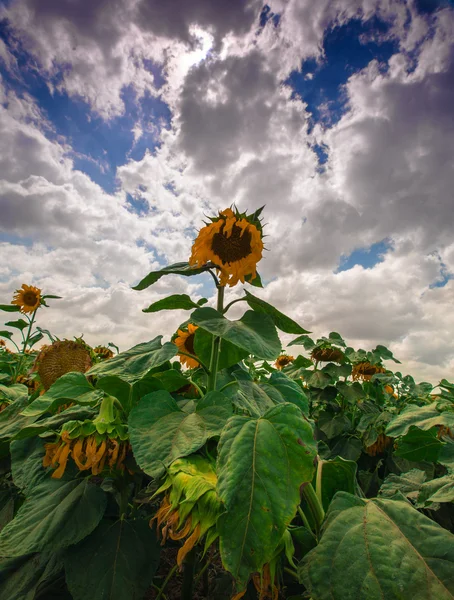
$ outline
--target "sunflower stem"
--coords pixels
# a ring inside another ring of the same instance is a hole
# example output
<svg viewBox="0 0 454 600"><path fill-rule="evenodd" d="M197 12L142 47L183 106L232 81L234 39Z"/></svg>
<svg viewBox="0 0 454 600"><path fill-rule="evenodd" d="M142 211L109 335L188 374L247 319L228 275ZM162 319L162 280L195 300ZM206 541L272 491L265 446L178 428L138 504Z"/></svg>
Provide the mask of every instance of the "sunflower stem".
<svg viewBox="0 0 454 600"><path fill-rule="evenodd" d="M164 590L170 580L176 571L177 569L177 565L174 565L167 575L161 587L162 588L157 588L159 591L158 595L156 596L156 600L158 600L162 597L166 597L164 594Z"/></svg>
<svg viewBox="0 0 454 600"><path fill-rule="evenodd" d="M311 483L308 483L303 486L302 494L308 506L314 521L317 535L318 535L325 516L324 510Z"/></svg>
<svg viewBox="0 0 454 600"><path fill-rule="evenodd" d="M230 302L223 310L223 314L224 314L228 311L230 307L236 303L247 300L247 298L245 295L244 297L236 299Z"/></svg>
<svg viewBox="0 0 454 600"><path fill-rule="evenodd" d="M217 336L213 338L211 355L209 373L208 381L207 392L214 391L216 388L216 381L219 359L219 355L221 342L221 338ZM223 312L225 287L218 284L217 288L218 292L217 301L217 310L222 316Z"/></svg>
<svg viewBox="0 0 454 600"><path fill-rule="evenodd" d="M194 580L194 576L196 552L196 548L193 548L188 554L184 562L183 577L182 587L181 592L181 600L192 600L193 596L192 596Z"/></svg>

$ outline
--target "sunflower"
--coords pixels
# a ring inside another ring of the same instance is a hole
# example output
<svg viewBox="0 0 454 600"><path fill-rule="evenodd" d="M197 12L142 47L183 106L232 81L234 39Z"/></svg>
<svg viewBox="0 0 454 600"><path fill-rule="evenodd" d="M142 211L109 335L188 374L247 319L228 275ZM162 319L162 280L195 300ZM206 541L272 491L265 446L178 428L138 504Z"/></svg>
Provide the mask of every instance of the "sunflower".
<svg viewBox="0 0 454 600"><path fill-rule="evenodd" d="M102 360L106 360L113 357L114 355L113 351L108 348L104 346L98 346L93 349L93 350L97 357Z"/></svg>
<svg viewBox="0 0 454 600"><path fill-rule="evenodd" d="M279 370L281 370L286 366L295 360L293 356L284 354L280 356L279 356L275 362L275 367Z"/></svg>
<svg viewBox="0 0 454 600"><path fill-rule="evenodd" d="M28 313L32 313L40 306L41 302L41 290L38 288L24 284L23 283L21 289L15 291L15 294L11 303L20 307L20 311L24 314Z"/></svg>
<svg viewBox="0 0 454 600"><path fill-rule="evenodd" d="M358 380L369 381L374 374L386 372L386 369L378 365L373 365L367 361L364 361L353 366L352 373L352 378L354 381Z"/></svg>
<svg viewBox="0 0 454 600"><path fill-rule="evenodd" d="M340 349L334 348L330 348L314 348L311 354L311 359L318 362L336 362L340 363L344 360L344 355Z"/></svg>
<svg viewBox="0 0 454 600"><path fill-rule="evenodd" d="M383 433L380 433L377 438L376 441L365 449L366 453L370 456L375 456L378 454L382 454L387 448L391 446L393 442L393 438L387 436Z"/></svg>
<svg viewBox="0 0 454 600"><path fill-rule="evenodd" d="M43 467L54 467L52 478L57 479L61 478L65 471L70 455L80 471L91 470L92 475L100 475L104 469L124 471L124 460L129 447L129 443L115 438L93 434L85 437L81 436L71 440L69 431L62 431L60 439L54 443L45 443L46 454L43 459Z"/></svg>
<svg viewBox="0 0 454 600"><path fill-rule="evenodd" d="M67 373L76 371L84 373L92 366L92 360L89 348L83 342L79 341L64 340L55 342L51 345L46 346L41 350L36 358L33 370L38 372L40 379L46 392L58 378Z"/></svg>
<svg viewBox="0 0 454 600"><path fill-rule="evenodd" d="M216 265L220 274L220 285L233 287L240 281L244 284L246 275L253 279L257 276L256 265L262 258L263 245L262 238L262 228L258 218L259 210L254 215L246 216L229 208L219 213L219 217L211 218L212 222L201 229L193 245L189 265L200 267L210 262Z"/></svg>
<svg viewBox="0 0 454 600"><path fill-rule="evenodd" d="M185 540L177 555L177 563L180 568L183 561L190 550L205 537L205 552L218 536L216 529L216 521L223 510L221 502L216 491L217 477L213 463L197 454L189 457L178 459L171 464L167 472L166 479L155 495L166 492L157 513L150 521L150 527L156 519L158 532L160 530L163 546L168 537L173 540Z"/></svg>
<svg viewBox="0 0 454 600"><path fill-rule="evenodd" d="M198 326L189 323L186 331L178 328L178 335L173 341L181 352L185 352L190 354L195 355L194 344L194 336ZM196 368L199 366L199 362L192 358L182 354L178 354L181 363L186 365L189 368Z"/></svg>

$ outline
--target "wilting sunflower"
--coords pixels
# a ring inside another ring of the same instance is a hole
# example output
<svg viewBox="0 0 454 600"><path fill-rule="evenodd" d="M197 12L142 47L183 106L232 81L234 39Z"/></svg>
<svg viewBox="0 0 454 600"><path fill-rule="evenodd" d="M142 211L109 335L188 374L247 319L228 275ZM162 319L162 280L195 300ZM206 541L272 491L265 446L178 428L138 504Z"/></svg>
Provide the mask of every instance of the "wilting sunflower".
<svg viewBox="0 0 454 600"><path fill-rule="evenodd" d="M295 360L293 356L289 355L283 354L276 359L275 363L275 367L279 370L281 370L286 366L291 363Z"/></svg>
<svg viewBox="0 0 454 600"><path fill-rule="evenodd" d="M380 433L377 438L376 441L365 449L366 453L370 456L375 456L384 452L387 448L391 446L393 442L393 438L387 436L383 433Z"/></svg>
<svg viewBox="0 0 454 600"><path fill-rule="evenodd" d="M194 336L198 326L189 323L187 327L187 331L181 330L183 329L178 329L178 335L173 341L181 352L185 352L190 354L195 355L194 344ZM199 362L192 358L182 354L178 354L181 363L185 365L190 368L196 368L199 366Z"/></svg>
<svg viewBox="0 0 454 600"><path fill-rule="evenodd" d="M197 455L178 459L170 465L163 485L157 490L156 495L165 492L165 496L156 514L150 521L150 525L156 520L158 529L162 536L162 546L168 537L173 540L185 540L184 544L179 550L177 556L177 563L179 567L190 550L205 537L205 552L218 536L215 525L218 518L222 511L222 505L216 491L217 477L214 467L209 460Z"/></svg>
<svg viewBox="0 0 454 600"><path fill-rule="evenodd" d="M129 447L129 442L121 439L111 438L107 435L101 436L95 433L85 437L80 436L71 440L69 431L62 431L60 439L54 443L45 443L46 454L43 459L43 466L56 468L51 477L55 479L61 478L65 471L70 455L80 471L91 470L92 475L99 475L106 468L123 472L124 468L123 462Z"/></svg>
<svg viewBox="0 0 454 600"><path fill-rule="evenodd" d="M113 351L108 348L104 346L98 346L94 348L93 349L94 353L96 354L98 358L102 360L106 360L113 357L114 355Z"/></svg>
<svg viewBox="0 0 454 600"><path fill-rule="evenodd" d="M24 284L22 286L19 290L16 290L11 303L20 307L20 312L25 313L32 313L40 306L41 302L41 290L38 288Z"/></svg>
<svg viewBox="0 0 454 600"><path fill-rule="evenodd" d="M318 362L336 362L341 363L344 359L344 355L342 351L336 348L314 348L311 354L311 359Z"/></svg>
<svg viewBox="0 0 454 600"><path fill-rule="evenodd" d="M80 341L63 340L55 342L51 345L46 346L40 352L36 358L33 370L38 372L40 379L46 392L56 380L63 375L69 372L76 371L84 373L92 366L92 359L89 347Z"/></svg>
<svg viewBox="0 0 454 600"><path fill-rule="evenodd" d="M352 373L352 378L354 381L358 380L369 381L374 374L387 372L385 371L387 370L379 365L373 365L367 361L364 361L353 366Z"/></svg>
<svg viewBox="0 0 454 600"><path fill-rule="evenodd" d="M31 394L35 392L40 386L40 382L26 375L19 375L16 379L16 383L22 384L26 386Z"/></svg>
<svg viewBox="0 0 454 600"><path fill-rule="evenodd" d="M200 267L210 262L216 265L220 274L220 286L234 286L240 281L244 284L246 275L253 279L257 276L256 265L261 259L264 246L262 239L262 227L258 217L260 211L248 216L228 208L220 213L218 217L211 218L212 222L201 229L193 245L189 265Z"/></svg>

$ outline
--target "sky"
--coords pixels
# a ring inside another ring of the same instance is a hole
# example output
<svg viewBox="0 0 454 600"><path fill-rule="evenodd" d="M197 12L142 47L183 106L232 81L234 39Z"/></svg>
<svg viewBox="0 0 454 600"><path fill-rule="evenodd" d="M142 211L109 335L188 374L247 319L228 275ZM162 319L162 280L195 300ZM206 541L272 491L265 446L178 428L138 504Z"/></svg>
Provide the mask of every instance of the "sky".
<svg viewBox="0 0 454 600"><path fill-rule="evenodd" d="M271 0L266 4L258 0L0 0L0 303L8 303L23 282L64 297L39 312L38 324L64 339L82 335L90 345L114 343L123 350L161 334L167 341L187 315L183 310L146 314L141 310L167 294L187 293L195 300L205 296L214 305L214 289L210 275L187 278L168 276L141 293L130 289L149 272L171 263L188 260L193 242L205 217L233 204L250 213L263 205L267 251L258 267L266 288L250 290L286 313L317 337L336 330L355 348L389 347L402 363L398 369L425 381L454 380L454 2L446 0ZM228 315L238 319L245 309L239 302ZM240 286L227 290L228 300L241 296ZM292 336L281 335L284 346Z"/></svg>

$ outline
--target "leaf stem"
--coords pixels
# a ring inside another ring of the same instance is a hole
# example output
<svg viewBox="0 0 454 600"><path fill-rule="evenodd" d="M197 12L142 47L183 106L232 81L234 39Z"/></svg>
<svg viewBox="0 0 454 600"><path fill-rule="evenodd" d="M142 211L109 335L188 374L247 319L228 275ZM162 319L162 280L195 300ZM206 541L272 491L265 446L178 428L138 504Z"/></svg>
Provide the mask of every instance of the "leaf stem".
<svg viewBox="0 0 454 600"><path fill-rule="evenodd" d="M219 355L221 342L221 338L219 336L215 336L213 339L210 363L209 375L208 380L207 392L214 391L216 387L216 380L219 361ZM223 312L225 286L218 285L217 288L218 292L217 303L217 310L222 316Z"/></svg>
<svg viewBox="0 0 454 600"><path fill-rule="evenodd" d="M299 580L299 579L298 575L296 571L287 567L284 567L284 571L288 573L294 577L298 582Z"/></svg>
<svg viewBox="0 0 454 600"><path fill-rule="evenodd" d="M236 299L230 302L223 310L223 314L225 314L231 306L238 302L245 301L247 300L247 297L245 295L244 297Z"/></svg>
<svg viewBox="0 0 454 600"><path fill-rule="evenodd" d="M201 398L203 398L204 394L203 390L200 387L196 382L195 383L191 377L189 377L189 379L190 383L194 386L200 395Z"/></svg>
<svg viewBox="0 0 454 600"><path fill-rule="evenodd" d="M159 592L157 596L156 595L156 600L159 600L163 595L165 598L164 591L164 590L170 580L176 571L177 569L177 565L175 564L169 572L166 577L160 589L159 587Z"/></svg>
<svg viewBox="0 0 454 600"><path fill-rule="evenodd" d="M225 389L231 386L231 385L238 384L239 386L239 382L238 380L234 380L229 382L228 383L221 387L218 391L221 392Z"/></svg>
<svg viewBox="0 0 454 600"><path fill-rule="evenodd" d="M178 355L182 355L187 356L196 360L208 375L210 374L210 369L202 362L198 356L179 350L178 353Z"/></svg>
<svg viewBox="0 0 454 600"><path fill-rule="evenodd" d="M194 574L196 551L195 546L188 554L184 562L183 579L181 591L181 600L192 600L192 596L194 581Z"/></svg>
<svg viewBox="0 0 454 600"><path fill-rule="evenodd" d="M319 500L313 487L311 483L308 483L303 486L302 494L308 506L314 520L317 534L319 533L325 514L323 507Z"/></svg>

